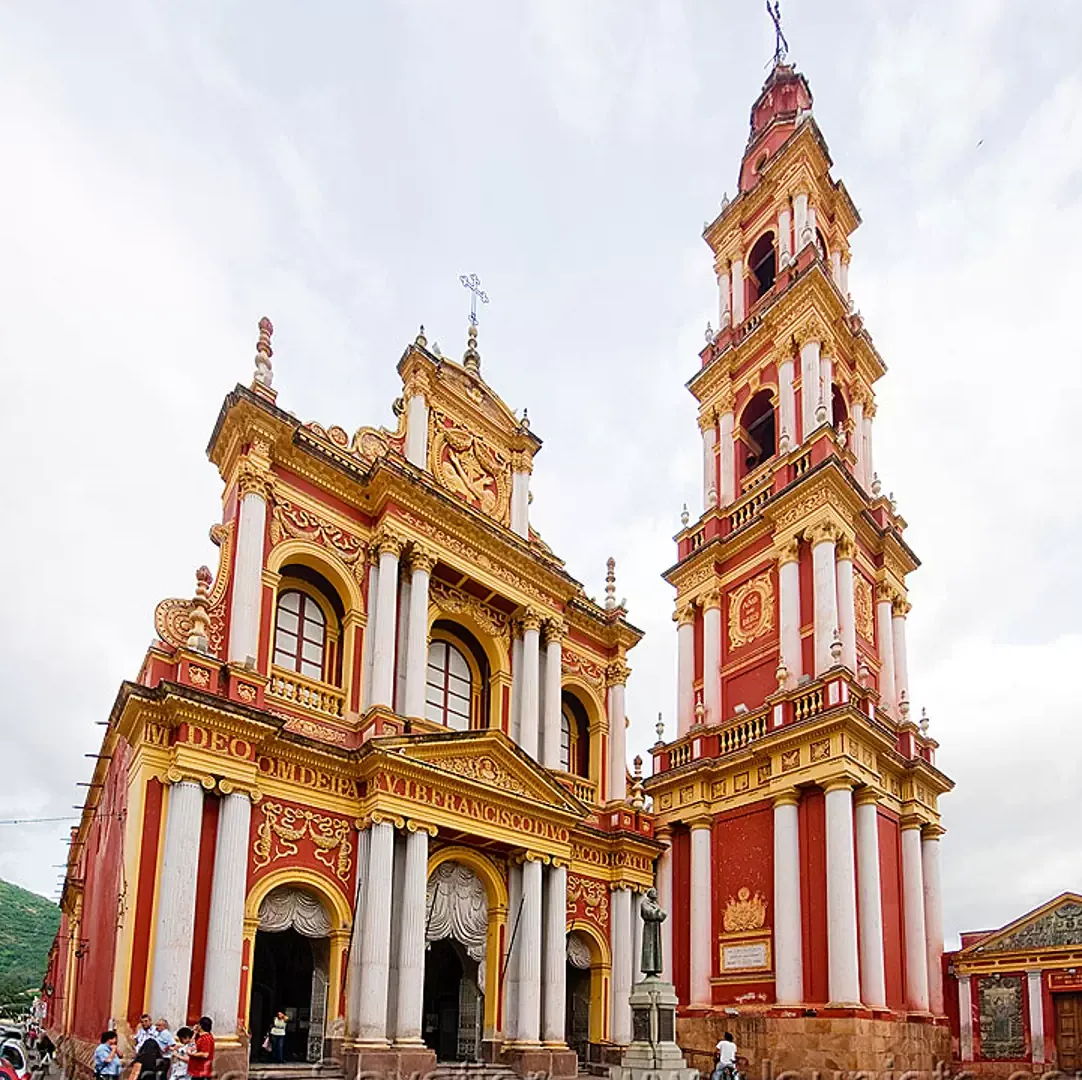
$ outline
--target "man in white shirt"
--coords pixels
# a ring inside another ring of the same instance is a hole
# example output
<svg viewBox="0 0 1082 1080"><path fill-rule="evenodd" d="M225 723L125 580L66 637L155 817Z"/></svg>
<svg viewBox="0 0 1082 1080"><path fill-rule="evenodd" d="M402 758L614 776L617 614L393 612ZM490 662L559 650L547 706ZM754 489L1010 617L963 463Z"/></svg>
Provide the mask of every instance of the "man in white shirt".
<svg viewBox="0 0 1082 1080"><path fill-rule="evenodd" d="M725 1032L721 1039L716 1045L717 1057L718 1061L713 1076L713 1080L732 1080L735 1075L735 1070L737 1054L737 1048L731 1032Z"/></svg>
<svg viewBox="0 0 1082 1080"><path fill-rule="evenodd" d="M139 1026L135 1032L134 1042L136 1053L140 1049L145 1041L149 1038L154 1037L155 1033L153 1030L152 1020L149 1014L145 1013L140 1017Z"/></svg>

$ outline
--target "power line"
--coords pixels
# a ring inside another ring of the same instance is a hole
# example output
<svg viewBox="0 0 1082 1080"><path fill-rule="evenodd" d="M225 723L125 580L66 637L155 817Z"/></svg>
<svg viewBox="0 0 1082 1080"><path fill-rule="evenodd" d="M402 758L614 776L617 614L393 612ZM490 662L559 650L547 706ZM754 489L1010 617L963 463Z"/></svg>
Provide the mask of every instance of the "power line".
<svg viewBox="0 0 1082 1080"><path fill-rule="evenodd" d="M41 823L80 820L79 816L73 815L72 816L50 817L15 819L8 819L0 820L0 826L7 825L17 825Z"/></svg>

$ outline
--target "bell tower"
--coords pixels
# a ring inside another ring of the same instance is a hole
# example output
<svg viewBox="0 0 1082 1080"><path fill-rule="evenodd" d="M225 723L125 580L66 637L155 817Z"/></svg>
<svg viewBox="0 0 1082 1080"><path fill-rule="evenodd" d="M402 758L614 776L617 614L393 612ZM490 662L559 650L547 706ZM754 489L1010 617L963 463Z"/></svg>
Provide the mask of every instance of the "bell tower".
<svg viewBox="0 0 1082 1080"><path fill-rule="evenodd" d="M669 849L659 861L659 892L672 906L672 973L686 1018L718 1016L732 1028L734 1011L765 1014L779 1040L800 1047L803 1016L828 1008L836 1017L869 1017L891 1024L931 1018L930 1041L943 1015L938 797L953 785L935 766L936 743L910 713L906 640L907 576L919 566L893 499L883 496L871 456L876 387L886 370L849 293L850 237L861 219L843 183L831 176L832 160L815 119L809 82L780 54L751 109L749 138L739 168L737 192L705 230L719 289L719 330L709 328L697 371L686 384L697 402L703 452L701 513L683 515L675 563L663 576L677 590L678 690L676 731L653 747L654 774L647 784ZM839 1068L880 1068L839 1046L830 1048Z"/></svg>

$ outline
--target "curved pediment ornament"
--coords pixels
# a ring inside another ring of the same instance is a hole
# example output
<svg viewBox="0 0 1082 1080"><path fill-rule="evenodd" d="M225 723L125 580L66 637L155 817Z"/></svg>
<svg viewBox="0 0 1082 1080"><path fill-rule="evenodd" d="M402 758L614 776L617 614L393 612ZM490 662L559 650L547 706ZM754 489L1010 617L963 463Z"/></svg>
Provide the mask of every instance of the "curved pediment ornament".
<svg viewBox="0 0 1082 1080"><path fill-rule="evenodd" d="M480 599L437 580L430 582L430 601L444 614L460 614L469 613L492 637L503 638L509 634L510 621L507 615L483 603Z"/></svg>
<svg viewBox="0 0 1082 1080"><path fill-rule="evenodd" d="M306 539L330 550L351 569L359 581L363 578L365 564L366 544L361 538L341 528L329 520L281 496L274 499L271 523L271 542L273 547L286 537Z"/></svg>
<svg viewBox="0 0 1082 1080"><path fill-rule="evenodd" d="M1082 902L1068 901L1032 921L1026 925L973 947L973 954L984 954L998 952L1025 951L1060 946L1082 946Z"/></svg>
<svg viewBox="0 0 1082 1080"><path fill-rule="evenodd" d="M509 523L511 476L510 462L497 450L446 414L433 407L430 422L429 469L440 483L464 502L505 524Z"/></svg>

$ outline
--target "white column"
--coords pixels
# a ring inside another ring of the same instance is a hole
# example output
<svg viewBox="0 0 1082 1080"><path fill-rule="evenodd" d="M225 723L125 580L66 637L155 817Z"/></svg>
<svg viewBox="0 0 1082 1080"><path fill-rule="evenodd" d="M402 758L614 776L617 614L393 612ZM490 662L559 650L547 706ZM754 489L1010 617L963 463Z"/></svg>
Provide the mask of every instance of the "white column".
<svg viewBox="0 0 1082 1080"><path fill-rule="evenodd" d="M241 485L242 495L238 517L235 561L233 572L228 658L232 662L243 664L249 658L258 659L262 590L263 551L266 520L266 503L262 488L246 478L242 478ZM247 482L249 490L243 491Z"/></svg>
<svg viewBox="0 0 1082 1080"><path fill-rule="evenodd" d="M878 834L878 811L875 793L872 789L863 789L857 797L855 814L856 830L858 905L860 933L860 970L861 1000L867 1007L886 1008L886 997Z"/></svg>
<svg viewBox="0 0 1082 1080"><path fill-rule="evenodd" d="M654 837L666 845L658 856L656 867L656 885L658 904L669 915L661 924L662 958L662 979L670 984L673 980L672 949L672 926L675 915L673 910L671 833L659 831Z"/></svg>
<svg viewBox="0 0 1082 1080"><path fill-rule="evenodd" d="M778 217L778 248L779 258L778 263L779 269L788 265L792 254L791 231L791 212L787 205L786 208L780 211Z"/></svg>
<svg viewBox="0 0 1082 1080"><path fill-rule="evenodd" d="M523 660L519 702L520 714L519 744L523 751L536 760L538 755L540 688L540 617L532 610L527 612L523 619Z"/></svg>
<svg viewBox="0 0 1082 1080"><path fill-rule="evenodd" d="M867 480L866 486L870 494L873 480L875 474L873 457L872 424L874 416L874 406L869 404L864 408L863 427L863 447L864 469Z"/></svg>
<svg viewBox="0 0 1082 1080"><path fill-rule="evenodd" d="M1033 1064L1042 1064L1046 1061L1045 1046L1044 1017L1042 983L1042 974L1040 970L1031 970L1026 972L1031 1042L1031 1060Z"/></svg>
<svg viewBox="0 0 1082 1080"><path fill-rule="evenodd" d="M378 554L377 552L369 566L368 579L366 624L364 629L362 691L362 711L366 711L371 703L375 628L375 612L378 594Z"/></svg>
<svg viewBox="0 0 1082 1080"><path fill-rule="evenodd" d="M367 908L366 889L368 880L371 832L367 827L358 832L356 860L357 872L357 885L347 973L346 1008L346 1020L347 1036L355 1039L358 1034L360 1015L360 992L362 964L363 917Z"/></svg>
<svg viewBox="0 0 1082 1080"><path fill-rule="evenodd" d="M508 882L508 950L505 960L506 970L504 990L504 1035L507 1041L517 1041L518 1019L518 970L519 966L522 902L522 866L516 862L509 865Z"/></svg>
<svg viewBox="0 0 1082 1080"><path fill-rule="evenodd" d="M629 671L624 661L615 661L608 666L606 676L608 687L609 754L608 773L609 782L608 799L623 802L627 795L626 722L626 682Z"/></svg>
<svg viewBox="0 0 1082 1080"><path fill-rule="evenodd" d="M206 945L206 959L202 1013L212 1018L215 1032L228 1037L236 1034L243 945L244 920L251 806L247 792L231 791L220 800Z"/></svg>
<svg viewBox="0 0 1082 1080"><path fill-rule="evenodd" d="M374 625L372 687L371 704L391 708L393 700L394 669L398 592L398 565L401 543L396 537L386 534L379 540L379 568Z"/></svg>
<svg viewBox="0 0 1082 1080"><path fill-rule="evenodd" d="M928 974L929 1006L934 1015L940 1016L945 1014L944 991L942 974L943 930L940 865L940 837L943 831L939 826L929 825L923 830L921 844L924 908Z"/></svg>
<svg viewBox="0 0 1082 1080"><path fill-rule="evenodd" d="M729 506L736 498L735 446L734 439L734 413L730 410L721 414L719 420L719 461L720 483L719 506Z"/></svg>
<svg viewBox="0 0 1082 1080"><path fill-rule="evenodd" d="M422 1045L422 1009L425 957L425 934L427 889L428 831L424 828L416 828L406 835L402 896L393 898L401 913L397 956L398 978L395 1042L401 1044Z"/></svg>
<svg viewBox="0 0 1082 1080"><path fill-rule="evenodd" d="M511 530L522 538L528 540L529 530L529 489L530 471L526 468L514 470L512 477L511 510Z"/></svg>
<svg viewBox="0 0 1082 1080"><path fill-rule="evenodd" d="M711 868L711 829L709 819L690 822L690 874L691 884L690 907L690 1007L709 1006L712 998L710 981L713 950Z"/></svg>
<svg viewBox="0 0 1082 1080"><path fill-rule="evenodd" d="M960 1058L963 1063L974 1061L972 1001L972 992L971 975L958 976L960 1047Z"/></svg>
<svg viewBox="0 0 1082 1080"><path fill-rule="evenodd" d="M677 737L682 736L690 730L694 719L694 674L695 670L694 657L694 606L688 602L679 606L673 617L677 623L678 641L678 672Z"/></svg>
<svg viewBox="0 0 1082 1080"><path fill-rule="evenodd" d="M904 918L907 995L908 1006L915 1011L929 1011L927 952L924 903L920 822L903 819L901 827L903 905Z"/></svg>
<svg viewBox="0 0 1082 1080"><path fill-rule="evenodd" d="M731 287L729 270L727 268L719 271L717 275L719 298L719 329L724 329L731 326L732 322L731 297Z"/></svg>
<svg viewBox="0 0 1082 1080"><path fill-rule="evenodd" d="M642 894L634 890L631 895L631 913L630 917L631 929L631 951L632 985L641 978L642 934L643 926L641 918L641 913Z"/></svg>
<svg viewBox="0 0 1082 1080"><path fill-rule="evenodd" d="M521 689L523 673L523 641L519 630L514 628L511 646L512 678L511 699L510 737L517 745L521 745Z"/></svg>
<svg viewBox="0 0 1082 1080"><path fill-rule="evenodd" d="M523 904L516 947L519 951L517 1016L517 1038L519 1042L534 1043L539 1042L541 1000L542 908L542 866L539 861L529 860L522 863L522 882Z"/></svg>
<svg viewBox="0 0 1082 1080"><path fill-rule="evenodd" d="M779 417L778 446L780 452L786 452L798 444L798 433L796 419L796 406L794 385L794 364L792 358L787 356L778 364L779 390ZM784 432L788 438L787 446L781 437Z"/></svg>
<svg viewBox="0 0 1082 1080"><path fill-rule="evenodd" d="M633 979L631 911L631 891L626 887L614 887L611 891L611 939L610 944L612 955L612 1010L611 1029L613 1042L620 1045L630 1044L632 1034L629 998Z"/></svg>
<svg viewBox="0 0 1082 1080"><path fill-rule="evenodd" d="M563 623L558 620L549 620L545 626L545 679L542 764L551 769L561 769L561 723L562 711L561 689L562 667L562 638L565 631Z"/></svg>
<svg viewBox="0 0 1082 1080"><path fill-rule="evenodd" d="M428 644L428 604L430 575L436 559L428 552L415 546L411 554L410 562L412 573L409 603L406 656L406 668L404 714L411 718L423 718L425 714L425 696Z"/></svg>
<svg viewBox="0 0 1082 1080"><path fill-rule="evenodd" d="M824 522L809 530L809 539L812 546L813 580L815 673L817 677L832 667L831 646L835 630L838 626L837 589L835 550L837 530L830 522Z"/></svg>
<svg viewBox="0 0 1082 1080"><path fill-rule="evenodd" d="M798 811L799 794L794 790L776 796L774 803L774 903L775 981L776 1000L779 1005L797 1005L803 1001L802 918L800 888L799 825Z"/></svg>
<svg viewBox="0 0 1082 1080"><path fill-rule="evenodd" d="M815 413L819 395L820 381L820 343L816 341L806 341L801 348L801 408L802 424L800 442L807 441L816 426Z"/></svg>
<svg viewBox="0 0 1082 1080"><path fill-rule="evenodd" d="M805 230L805 235L807 238L807 243L814 243L816 239L817 223L816 211L814 206L809 205L807 211L807 222Z"/></svg>
<svg viewBox="0 0 1082 1080"><path fill-rule="evenodd" d="M848 282L849 260L845 259L841 262L840 283L840 290L848 303L849 297L849 286Z"/></svg>
<svg viewBox="0 0 1082 1080"><path fill-rule="evenodd" d="M897 597L892 604L892 648L894 661L895 697L899 704L904 700L908 700L908 673L906 639L906 617L911 606L903 598Z"/></svg>
<svg viewBox="0 0 1082 1080"><path fill-rule="evenodd" d="M853 804L851 782L845 779L825 784L828 948L829 997L832 1003L841 1004L860 1003L853 821Z"/></svg>
<svg viewBox="0 0 1082 1080"><path fill-rule="evenodd" d="M542 1039L545 1044L563 1046L565 1041L567 946L566 942L567 870L564 865L555 865L546 869L545 876L543 1014Z"/></svg>
<svg viewBox="0 0 1082 1080"><path fill-rule="evenodd" d="M854 541L848 537L842 537L836 547L837 603L838 626L842 644L842 664L852 672L857 672L854 576L853 560L854 556Z"/></svg>
<svg viewBox="0 0 1082 1080"><path fill-rule="evenodd" d="M393 686L393 709L397 713L405 716L406 710L405 705L408 662L408 654L412 583L410 575L406 574L399 577L394 662L395 672Z"/></svg>
<svg viewBox="0 0 1082 1080"><path fill-rule="evenodd" d="M394 827L390 822L380 821L370 825L368 880L369 886L366 890L361 947L361 973L360 978L358 1040L369 1044L380 1045L387 1043L386 1031L390 958L392 899L390 885L393 873Z"/></svg>
<svg viewBox="0 0 1082 1080"><path fill-rule="evenodd" d="M841 254L840 250L835 250L831 255L831 272L834 283L843 296L846 295L842 290L842 271Z"/></svg>
<svg viewBox="0 0 1082 1080"><path fill-rule="evenodd" d="M731 274L733 322L733 326L739 326L743 323L745 316L745 290L743 268L743 261L735 258L732 262Z"/></svg>
<svg viewBox="0 0 1082 1080"><path fill-rule="evenodd" d="M424 393L416 392L408 396L406 408L406 459L418 468L425 469L427 464L427 449L429 412Z"/></svg>
<svg viewBox="0 0 1082 1080"><path fill-rule="evenodd" d="M703 701L706 723L715 724L721 722L721 688L720 675L721 653L721 615L719 590L715 589L706 594L703 600Z"/></svg>
<svg viewBox="0 0 1082 1080"><path fill-rule="evenodd" d="M854 454L856 459L854 470L855 477L859 485L866 490L870 487L870 478L867 474L865 468L863 425L863 401L858 398L851 402L850 416L853 426L850 448Z"/></svg>
<svg viewBox="0 0 1082 1080"><path fill-rule="evenodd" d="M886 586L880 583L876 591L877 648L880 661L879 683L880 705L891 717L896 714L896 700L892 615L892 591Z"/></svg>
<svg viewBox="0 0 1082 1080"><path fill-rule="evenodd" d="M171 784L168 794L164 842L160 865L159 893L148 1011L155 1017L184 1017L187 1013L196 895L196 888L203 804L203 787L197 781L185 780Z"/></svg>
<svg viewBox="0 0 1082 1080"><path fill-rule="evenodd" d="M807 225L808 197L806 193L796 194L793 200L794 220L794 253L799 253L808 241L806 233Z"/></svg>
<svg viewBox="0 0 1082 1080"><path fill-rule="evenodd" d="M702 438L703 464L703 507L704 511L716 504L718 497L716 473L717 468L715 447L717 436L716 421L713 412L700 416L699 421Z"/></svg>
<svg viewBox="0 0 1082 1080"><path fill-rule="evenodd" d="M800 604L799 547L796 538L782 542L778 556L780 645L780 658L787 671L787 688L795 687L803 672L802 649L800 631Z"/></svg>
<svg viewBox="0 0 1082 1080"><path fill-rule="evenodd" d="M818 399L822 401L826 409L826 421L832 427L834 426L832 386L833 388L833 359L825 354L821 357L820 370L820 389Z"/></svg>

